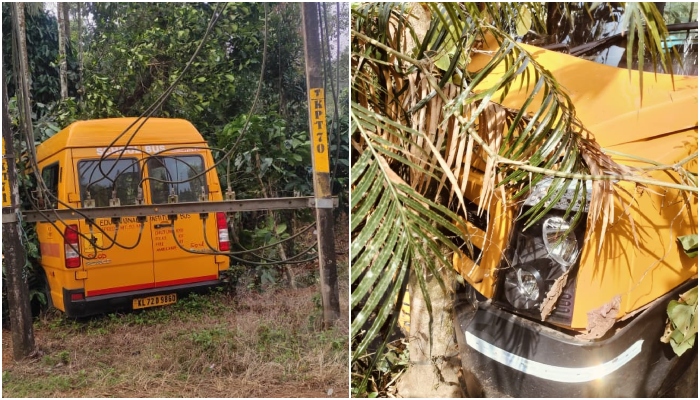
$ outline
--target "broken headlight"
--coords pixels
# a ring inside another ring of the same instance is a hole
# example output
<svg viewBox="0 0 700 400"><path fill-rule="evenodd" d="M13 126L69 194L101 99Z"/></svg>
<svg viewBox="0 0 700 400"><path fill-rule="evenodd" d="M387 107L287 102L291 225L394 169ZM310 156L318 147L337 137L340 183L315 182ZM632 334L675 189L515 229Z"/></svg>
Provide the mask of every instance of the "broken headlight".
<svg viewBox="0 0 700 400"><path fill-rule="evenodd" d="M569 266L574 263L578 255L578 242L571 228L571 224L563 218L558 216L550 216L543 221L542 228L542 234L544 243L550 258L565 266Z"/></svg>
<svg viewBox="0 0 700 400"><path fill-rule="evenodd" d="M499 277L499 290L496 296L498 303L519 313L539 319L542 303L551 289L555 281L571 269L576 268L585 229L585 223L579 223L576 227L572 226L573 216L579 208L574 206L567 215L566 211L574 197L575 183L566 189L566 193L552 209L536 223L525 229L525 217L516 223L511 238L507 260L503 262ZM567 283L557 301L554 310L545 320L562 324L570 324L572 318L575 284L575 273L569 272L567 279ZM550 178L539 183L523 204L523 214L537 204L552 183ZM580 219L585 222L585 213Z"/></svg>

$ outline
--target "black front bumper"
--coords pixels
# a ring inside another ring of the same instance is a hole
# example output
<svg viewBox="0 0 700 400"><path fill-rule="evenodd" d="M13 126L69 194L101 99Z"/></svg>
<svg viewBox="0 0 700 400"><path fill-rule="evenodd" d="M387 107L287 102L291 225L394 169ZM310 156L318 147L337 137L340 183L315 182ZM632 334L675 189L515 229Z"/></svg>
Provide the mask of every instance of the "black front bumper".
<svg viewBox="0 0 700 400"><path fill-rule="evenodd" d="M458 288L455 306L455 328L461 354L464 376L469 395L473 397L648 397L657 395L660 389L677 375L679 367L697 357L697 345L680 359L674 354L669 344L659 342L665 327L667 303L697 284L697 280L692 280L669 293L608 338L596 341L581 340L541 324L502 310L485 301L478 301L476 292L469 286Z"/></svg>
<svg viewBox="0 0 700 400"><path fill-rule="evenodd" d="M71 300L71 294L76 293L83 293L82 289L80 290L71 290L63 289L63 297L66 316L70 318L80 318L100 314L104 314L119 311L126 311L133 310L133 299L165 294L169 294L173 293L177 294L178 301L182 298L191 293L205 293L210 289L220 285L222 281L218 280L200 282L183 285L172 286L106 295L89 297L82 300Z"/></svg>

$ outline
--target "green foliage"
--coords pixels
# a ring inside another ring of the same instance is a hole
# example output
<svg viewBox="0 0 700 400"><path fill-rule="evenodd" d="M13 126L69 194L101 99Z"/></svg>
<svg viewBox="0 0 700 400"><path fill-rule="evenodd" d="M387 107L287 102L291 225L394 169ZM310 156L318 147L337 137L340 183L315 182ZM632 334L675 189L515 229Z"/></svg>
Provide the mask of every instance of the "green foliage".
<svg viewBox="0 0 700 400"><path fill-rule="evenodd" d="M698 17L698 5L692 2L672 2L668 3L665 3L664 15L664 19L667 25L670 24L682 23L692 21L697 21Z"/></svg>
<svg viewBox="0 0 700 400"><path fill-rule="evenodd" d="M310 195L314 189L309 171L311 166L310 139L307 133L302 131L291 131L283 118L275 113L264 115L252 115L245 130L247 115L240 115L224 127L219 137L218 148L230 148L242 136L237 148L241 150L231 157L231 171L236 171L232 176L228 176L222 181L222 185L226 185L230 177L232 187L239 198L265 197L273 194L277 196L292 196L296 193L303 195Z"/></svg>
<svg viewBox="0 0 700 400"><path fill-rule="evenodd" d="M222 342L226 342L227 336L231 336L231 333L223 327L217 326L218 327L208 328L197 331L191 333L191 338L193 343L199 346L202 350L207 351L212 349L219 348Z"/></svg>
<svg viewBox="0 0 700 400"><path fill-rule="evenodd" d="M697 316L698 304L698 286L681 295L679 301L673 300L667 306L668 321L665 332L661 339L662 342L669 343L676 354L680 356L687 350L692 348L696 339L698 328Z"/></svg>
<svg viewBox="0 0 700 400"><path fill-rule="evenodd" d="M119 115L138 115L156 100L180 74L202 39L215 5L200 3L150 3L146 4L124 3L93 3L88 7L96 22L86 58L86 93L94 93L93 102L112 101ZM249 104L241 92L251 92L255 86L260 60L257 54L261 40L262 22L262 6L257 4L229 4L224 10L209 38L181 84L157 112L158 116L185 118L189 120L208 137L229 119ZM109 108L95 107L96 117L115 116L108 114Z"/></svg>
<svg viewBox="0 0 700 400"><path fill-rule="evenodd" d="M88 119L140 115L159 98L182 73L187 62L200 44L212 16L217 9L222 12L201 51L168 99L154 111L154 116L183 118L191 121L211 144L220 143L228 152L240 133L244 136L232 156L230 173L225 160L220 166L222 186L230 179L239 198L303 195L312 194L310 145L309 141L303 41L301 34L301 6L297 3L230 3L226 5L214 3L82 3L82 13L72 6L71 33L68 54L69 99L61 101L59 97L57 20L46 8L27 14L27 40L32 79L33 120L36 143L40 143L74 121ZM348 91L346 82L339 96L340 116L329 122L332 167L337 171L333 181L333 193L341 195L341 208L348 191L348 123L346 110ZM3 3L3 64L8 80L12 126L18 125L12 66L12 25L8 3ZM30 227L26 227L29 237L30 260L36 267L29 272L30 280L36 269L37 244ZM341 78L347 80L348 53L346 48L340 58L333 60L334 69L342 68ZM229 274L229 288L237 283L242 268L234 264ZM251 111L252 100L256 97L264 53L265 57L262 83L256 109ZM30 178L22 176L24 199L35 186ZM244 227L252 232L261 221L255 215ZM14 145L20 154L25 154L26 144L18 139ZM251 125L242 133L242 127L247 115L252 115ZM244 236L243 245L251 247L256 239ZM38 300L42 295L37 285L30 288ZM218 161L225 153L217 150L214 154ZM27 171L26 157L19 171ZM78 18L82 20L82 28L78 31ZM77 60L82 59L80 76ZM332 17L331 24L339 25Z"/></svg>
<svg viewBox="0 0 700 400"><path fill-rule="evenodd" d="M60 99L60 85L58 71L58 45L57 20L52 14L42 10L35 12L28 7L25 13L26 23L26 43L30 70L32 74L31 85L31 94L35 116L39 117L44 114L42 107ZM10 10L10 3L2 3L2 43L3 67L7 78L8 92L8 97L14 97L16 89L13 65L15 54L13 50L12 17ZM77 92L77 72L78 68L75 49L69 45L67 52L67 59L69 90L69 95L75 96Z"/></svg>
<svg viewBox="0 0 700 400"><path fill-rule="evenodd" d="M681 245L684 251L688 257L693 258L697 257L698 253L698 235L696 234L681 236L677 238L678 241Z"/></svg>
<svg viewBox="0 0 700 400"><path fill-rule="evenodd" d="M18 397L31 397L36 395L36 393L61 393L70 390L76 390L87 387L89 384L86 370L80 370L73 374L69 375L61 374L49 376L44 379L28 382L22 378L21 374L14 373L11 371L3 371L3 389L11 392Z"/></svg>

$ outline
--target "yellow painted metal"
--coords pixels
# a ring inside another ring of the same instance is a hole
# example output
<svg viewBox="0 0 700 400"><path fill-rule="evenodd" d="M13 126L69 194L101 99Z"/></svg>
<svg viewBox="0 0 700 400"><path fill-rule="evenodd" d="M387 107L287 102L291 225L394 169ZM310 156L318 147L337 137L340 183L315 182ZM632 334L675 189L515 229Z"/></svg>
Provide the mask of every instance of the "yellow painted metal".
<svg viewBox="0 0 700 400"><path fill-rule="evenodd" d="M313 153L313 162L315 171L322 173L329 173L329 153L328 136L326 122L326 111L324 88L311 88L309 92L309 103L311 118L312 141Z"/></svg>
<svg viewBox="0 0 700 400"><path fill-rule="evenodd" d="M469 222L465 221L467 228L465 235L481 252L481 257L474 261L469 255L469 251L457 252L453 255L453 263L456 270L463 276L465 280L484 296L489 297L493 296L495 280L495 272L504 256L508 240L508 236L512 226L512 206L505 205L496 198L489 204L483 204L483 216L488 215L488 224L486 232L480 229ZM483 182L483 175L473 170L470 179L466 186L465 197L479 205L479 195Z"/></svg>
<svg viewBox="0 0 700 400"><path fill-rule="evenodd" d="M11 193L9 181L8 176L8 168L7 161L5 157L5 141L3 137L2 142L2 153L3 157L2 166L2 179L3 183L2 184L3 188L2 195L2 207L12 207L11 198Z"/></svg>
<svg viewBox="0 0 700 400"><path fill-rule="evenodd" d="M96 120L79 121L70 125L42 143L37 149L37 160L40 162L52 155L69 148L92 148L104 151L111 142L133 124L131 128L115 142L114 146L122 147L128 143L132 146L143 146L163 145L177 143L197 143L207 146L205 142L198 131L190 122L180 119L150 118L146 120L142 119L135 124L138 118L112 118ZM138 127L138 133L134 134Z"/></svg>
<svg viewBox="0 0 700 400"><path fill-rule="evenodd" d="M697 258L691 259L684 255L675 238L698 231L698 195L657 187L637 188L634 184L621 183L618 192L621 196L615 205L615 218L602 238L600 224L588 242L584 244L577 281L574 314L571 326L578 329L586 328L588 312L609 302L616 296L621 296L622 302L618 318L639 309L697 274L698 269ZM543 66L548 70L573 101L579 118L603 148L671 165L698 151L698 77L675 76L673 82L669 75L645 73L643 92L639 86L639 72L607 66L530 46L522 45ZM507 207L496 201L493 207L489 227L492 231L479 267L459 254L454 257L455 267L467 281L488 297L493 295L493 276L500 261L499 253L505 248L512 223ZM507 107L520 108L535 82L531 80L530 85L519 90L515 87L501 103ZM615 155L613 159L622 164L640 167L650 165L633 158ZM673 174L662 171L649 171L643 176L664 181L673 181ZM476 53L469 68L474 71L487 63L489 56ZM476 202L481 185L477 178L465 196ZM495 83L503 66L488 77L484 85ZM697 157L684 167L697 174ZM534 101L528 111L534 111L538 102ZM602 240L602 250L598 254L598 244ZM479 234L472 225L472 234Z"/></svg>
<svg viewBox="0 0 700 400"><path fill-rule="evenodd" d="M118 228L109 218L97 218L94 223L106 232L87 225L85 220L60 221L54 226L49 223L36 223L42 256L42 265L46 272L54 305L63 311L63 289L85 289L86 296L122 293L126 291L185 284L217 279L219 271L229 269L229 257L209 255L196 255L185 251L176 246L168 228L155 231L155 224L168 221L166 215L159 218L152 216L145 220L143 230L135 217L124 216ZM132 139L134 128L116 142L113 148L107 149L113 140L134 122L136 118L117 118L111 119L75 122L37 147L39 170L58 162L60 169L58 199L80 208L80 187L77 174L79 162L85 160L97 160L106 153L109 159L117 158L129 139L130 143L121 157L136 160L143 177L148 175L145 157L155 154L174 156L181 155L202 157L204 169L213 167L214 161L206 142L192 124L185 120L150 118ZM174 224L177 238L185 248L207 251L201 221L198 214L180 214ZM80 251L84 256L78 269L66 269L62 232L69 223L78 225L81 233L95 238L92 243L84 239L80 240ZM214 169L205 174L209 192L208 201L223 201L217 174ZM218 244L218 234L215 215L210 213L206 224L206 237L215 249ZM147 179L142 185L146 204L151 204L150 185ZM115 234L119 243L126 246L138 245L132 250L109 246ZM58 208L67 208L59 203Z"/></svg>
<svg viewBox="0 0 700 400"><path fill-rule="evenodd" d="M143 230L140 235L141 227L134 216L121 222L118 227L108 218L95 218L95 225L91 228L84 219L75 221L81 233L89 237L80 239L80 251L86 257L81 259L81 269L87 272L89 278L83 281L86 297L105 294L112 294L128 290L140 290L153 288L154 277L153 242L151 233L153 226L151 219L145 221ZM105 137L103 142L94 147L74 147L64 150L71 156L67 164L63 164L63 171L72 171L74 186L64 190L80 193L78 172L81 162L100 160L99 152L109 144L113 138ZM143 153L143 146L132 145L128 146L132 151L122 156L123 160L136 163L142 176L149 176L144 172ZM138 242L134 249L124 249L112 244L109 237L116 237L118 243L127 246L133 246ZM144 181L144 197L148 198L149 191ZM119 156L119 152L106 158L112 161ZM88 239L95 241L95 246L90 245ZM74 135L76 131L68 131ZM63 191L59 187L59 194ZM81 207L79 202L76 206Z"/></svg>
<svg viewBox="0 0 700 400"><path fill-rule="evenodd" d="M201 252L211 251L209 245L218 250L218 232L215 213L209 213L204 225L198 214L194 213L187 213L178 215L171 228L157 228L157 222L168 222L164 214L159 221L156 217L150 217L153 227L153 248L155 283L156 287L187 283L198 277L205 278L209 280L218 279L219 266L227 269L229 265L227 256L225 262L218 264L217 256L208 256L190 253L180 248L182 246L190 250ZM190 156L194 155L201 156L204 160L205 168L213 165L214 161L209 151L200 150L186 155ZM215 168L207 173L207 182L215 182L218 186L218 180ZM223 201L222 192L210 192L208 200L213 201ZM161 154L173 156L179 154L168 151Z"/></svg>

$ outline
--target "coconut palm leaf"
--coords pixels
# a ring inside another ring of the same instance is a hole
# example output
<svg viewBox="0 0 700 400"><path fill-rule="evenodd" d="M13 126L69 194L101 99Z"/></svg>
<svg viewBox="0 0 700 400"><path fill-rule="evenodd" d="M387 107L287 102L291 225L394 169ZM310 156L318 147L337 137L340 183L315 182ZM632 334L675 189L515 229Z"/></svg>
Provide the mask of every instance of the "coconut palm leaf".
<svg viewBox="0 0 700 400"><path fill-rule="evenodd" d="M451 268L447 252L457 250L450 238L463 235L466 210L463 194L477 164L484 182L479 199L479 208L489 207L494 197L505 203L526 196L546 175L553 178L548 190L535 206L522 216L528 227L549 211L569 187L577 188L567 214L573 212L574 224L584 215L577 205L589 202L588 232L601 223L603 232L612 216L616 188L612 178L633 176L636 171L616 163L604 153L576 116L573 103L549 72L537 62L516 39L523 34L523 24L539 32L546 28L546 11L541 4L482 3L378 4L354 4L352 10L352 99L351 116L354 148L352 174L352 259L353 361L362 356L375 336L391 322L404 291L406 275L413 270L425 295L425 273L437 277L441 286L440 270ZM646 3L631 6L628 21L641 49L650 42L652 53L662 49L663 22ZM508 95L518 91L519 104L501 105ZM585 187L587 179L593 182L590 200Z"/></svg>

